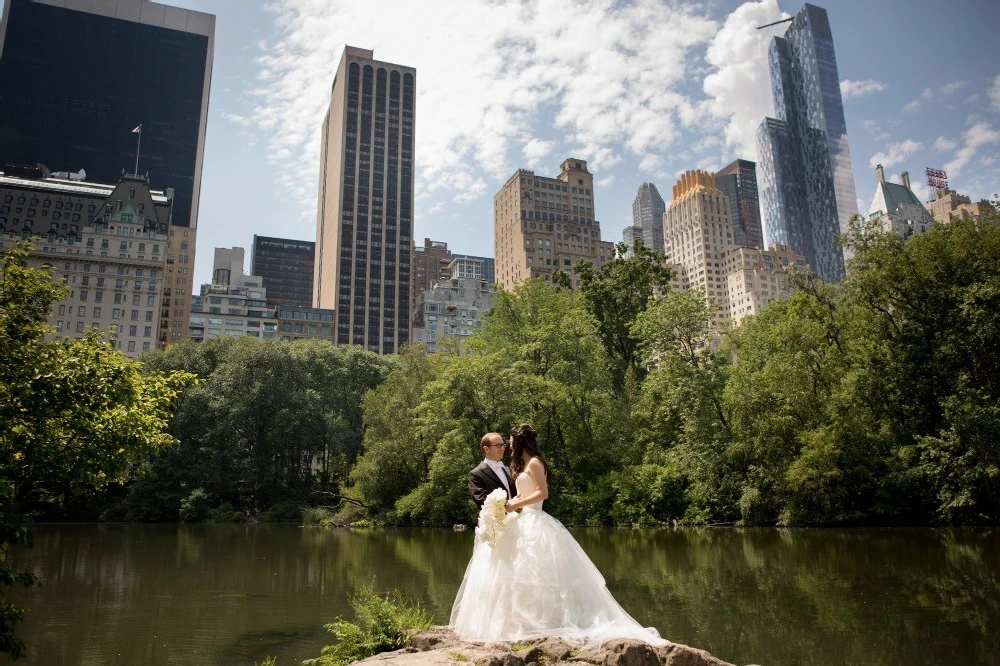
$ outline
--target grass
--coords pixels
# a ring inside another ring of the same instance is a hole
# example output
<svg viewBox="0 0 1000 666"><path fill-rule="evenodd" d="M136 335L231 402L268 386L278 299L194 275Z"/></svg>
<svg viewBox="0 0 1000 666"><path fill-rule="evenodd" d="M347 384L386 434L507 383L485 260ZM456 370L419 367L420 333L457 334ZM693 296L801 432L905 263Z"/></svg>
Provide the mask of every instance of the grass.
<svg viewBox="0 0 1000 666"><path fill-rule="evenodd" d="M414 629L427 630L431 625L431 616L420 604L406 601L396 592L381 597L373 591L373 585L361 588L348 598L356 616L356 622L349 622L339 617L325 627L335 638L336 642L323 648L320 657L303 661L303 666L343 666L379 653L400 649L409 645L409 632Z"/></svg>

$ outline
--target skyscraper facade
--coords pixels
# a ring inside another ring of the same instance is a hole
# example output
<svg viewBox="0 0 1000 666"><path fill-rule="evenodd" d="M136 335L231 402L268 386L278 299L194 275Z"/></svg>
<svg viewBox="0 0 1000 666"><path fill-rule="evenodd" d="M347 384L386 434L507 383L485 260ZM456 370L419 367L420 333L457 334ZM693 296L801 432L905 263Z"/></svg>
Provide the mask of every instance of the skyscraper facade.
<svg viewBox="0 0 1000 666"><path fill-rule="evenodd" d="M622 241L629 249L629 254L634 247L635 241L643 239L643 231L641 227L633 225L631 225L622 229Z"/></svg>
<svg viewBox="0 0 1000 666"><path fill-rule="evenodd" d="M794 18L784 36L774 38L769 49L770 74L777 118L766 118L756 132L761 172L761 192L766 244L789 245L805 257L818 276L829 281L838 281L844 276L844 256L837 243L838 234L846 231L850 217L858 212L842 99L831 30L826 10L808 3Z"/></svg>
<svg viewBox="0 0 1000 666"><path fill-rule="evenodd" d="M663 216L666 211L666 206L656 187L652 182L646 181L639 188L633 203L633 226L642 228L642 239L647 248L662 252L664 248L663 225ZM629 243L630 249L634 243Z"/></svg>
<svg viewBox="0 0 1000 666"><path fill-rule="evenodd" d="M728 322L737 326L748 316L759 313L771 300L790 295L795 288L786 272L789 267L806 267L806 259L786 246L774 245L766 249L736 245L730 216L731 206L727 196L716 184L714 175L704 171L685 171L673 189L673 199L664 218L664 240L667 259L676 272L670 286L678 291L690 291L703 295L713 312L715 326Z"/></svg>
<svg viewBox="0 0 1000 666"><path fill-rule="evenodd" d="M251 252L251 275L262 277L262 285L266 291L268 304L272 306L280 305L310 307L312 302L315 242L254 235L254 240Z"/></svg>
<svg viewBox="0 0 1000 666"><path fill-rule="evenodd" d="M439 280L448 278L452 256L446 242L432 240L426 237L422 246L414 244L411 259L411 282L412 302L415 303L418 296L425 291L429 290Z"/></svg>
<svg viewBox="0 0 1000 666"><path fill-rule="evenodd" d="M329 109L322 124L321 153L313 306L336 310L336 343L361 345L378 353L391 353L410 341L411 261L414 186L415 68L374 60L373 51L346 46L334 79Z"/></svg>
<svg viewBox="0 0 1000 666"><path fill-rule="evenodd" d="M86 172L87 180L108 183L118 182L122 172L147 174L151 186L174 189L174 202L168 246L167 290L158 342L164 344L186 337L195 251L200 190L214 48L215 16L143 0L117 0L113 2L68 2L64 0L6 0L0 32L0 156L7 163L27 165L43 164L54 172ZM141 135L141 147L137 161L137 143Z"/></svg>
<svg viewBox="0 0 1000 666"><path fill-rule="evenodd" d="M529 279L539 277L550 281L554 272L559 271L572 274L572 266L579 261L587 261L599 268L614 255L613 243L601 241L600 224L594 217L593 177L587 168L587 161L571 158L562 162L559 175L555 178L536 175L533 171L520 169L511 176L494 198L496 281L506 289L511 289Z"/></svg>
<svg viewBox="0 0 1000 666"><path fill-rule="evenodd" d="M755 163L747 160L737 159L715 174L715 185L727 196L730 207L730 219L733 229L733 240L738 246L764 248L761 222L757 180Z"/></svg>
<svg viewBox="0 0 1000 666"><path fill-rule="evenodd" d="M42 176L40 169L9 169L0 175L0 250L27 239L33 244L28 263L34 267L51 266L54 280L61 281L68 291L65 298L53 304L48 318L55 337L83 337L91 328L110 332L114 346L131 357L156 347L159 312L170 291L164 288L168 231L172 208L172 191L151 190L144 176L125 175L114 185Z"/></svg>

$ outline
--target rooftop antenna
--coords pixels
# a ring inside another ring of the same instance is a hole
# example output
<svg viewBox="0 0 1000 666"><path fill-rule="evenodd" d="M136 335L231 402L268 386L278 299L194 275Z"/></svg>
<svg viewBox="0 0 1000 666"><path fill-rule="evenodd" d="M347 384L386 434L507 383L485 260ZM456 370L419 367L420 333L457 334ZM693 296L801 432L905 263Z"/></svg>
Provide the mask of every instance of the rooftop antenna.
<svg viewBox="0 0 1000 666"><path fill-rule="evenodd" d="M781 20L764 25L760 26L756 28L758 30L769 27L784 23L793 21L795 17L789 17L789 18Z"/></svg>

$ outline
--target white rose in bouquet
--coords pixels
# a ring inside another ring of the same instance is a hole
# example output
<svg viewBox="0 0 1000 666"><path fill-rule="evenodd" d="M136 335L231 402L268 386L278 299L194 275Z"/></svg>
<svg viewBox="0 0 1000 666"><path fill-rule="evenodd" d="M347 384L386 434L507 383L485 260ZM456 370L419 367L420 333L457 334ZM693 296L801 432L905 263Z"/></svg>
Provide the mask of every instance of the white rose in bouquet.
<svg viewBox="0 0 1000 666"><path fill-rule="evenodd" d="M485 500L479 514L478 525L476 529L476 536L478 540L484 542L493 548L506 529L519 517L518 513L507 513L505 507L507 500L507 493L501 487L490 493Z"/></svg>

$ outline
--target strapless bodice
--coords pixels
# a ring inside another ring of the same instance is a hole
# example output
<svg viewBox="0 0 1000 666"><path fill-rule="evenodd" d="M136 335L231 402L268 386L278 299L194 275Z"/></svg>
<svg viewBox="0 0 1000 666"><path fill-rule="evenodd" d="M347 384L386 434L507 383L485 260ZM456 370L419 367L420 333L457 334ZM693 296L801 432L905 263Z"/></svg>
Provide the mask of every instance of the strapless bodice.
<svg viewBox="0 0 1000 666"><path fill-rule="evenodd" d="M525 472L521 472L515 480L515 485L518 493L521 497L525 497L536 491L536 485L530 476ZM541 510L544 502L540 501L536 503L522 507L525 510Z"/></svg>

